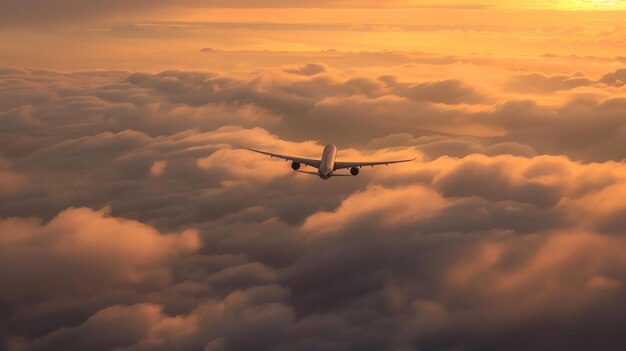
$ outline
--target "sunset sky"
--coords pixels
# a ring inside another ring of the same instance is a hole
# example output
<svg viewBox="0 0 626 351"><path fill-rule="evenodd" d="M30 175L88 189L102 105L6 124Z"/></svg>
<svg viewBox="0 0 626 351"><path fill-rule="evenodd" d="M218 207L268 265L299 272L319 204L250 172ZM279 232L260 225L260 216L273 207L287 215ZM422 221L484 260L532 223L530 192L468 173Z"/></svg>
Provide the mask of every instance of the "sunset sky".
<svg viewBox="0 0 626 351"><path fill-rule="evenodd" d="M626 1L413 1L323 0L315 2L276 0L109 0L0 0L0 350L400 351L547 350L626 350L626 135ZM358 177L319 178L293 172L288 163L243 150L241 146L317 159L326 143L337 144L339 162L417 158L413 163L362 169Z"/></svg>

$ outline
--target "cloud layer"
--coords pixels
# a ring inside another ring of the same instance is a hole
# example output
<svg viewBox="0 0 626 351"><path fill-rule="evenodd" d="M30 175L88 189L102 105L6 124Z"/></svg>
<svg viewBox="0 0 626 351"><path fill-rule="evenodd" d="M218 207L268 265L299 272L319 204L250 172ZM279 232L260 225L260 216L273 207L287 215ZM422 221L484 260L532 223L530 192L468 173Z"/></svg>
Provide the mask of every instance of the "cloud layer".
<svg viewBox="0 0 626 351"><path fill-rule="evenodd" d="M0 278L0 329L6 350L110 349L131 350L478 350L623 349L625 260L626 166L624 162L626 119L620 69L610 68L598 75L515 72L491 85L448 74L416 80L397 73L337 69L325 63L314 62L238 72L176 70L157 72L102 71L64 72L7 68L0 70ZM245 146L316 158L325 142L340 145L339 160L355 160L418 157L417 162L386 168L363 169L358 177L322 180L290 172L289 164L241 150ZM560 94L558 100L544 100L546 94ZM472 62L476 70L486 63Z"/></svg>

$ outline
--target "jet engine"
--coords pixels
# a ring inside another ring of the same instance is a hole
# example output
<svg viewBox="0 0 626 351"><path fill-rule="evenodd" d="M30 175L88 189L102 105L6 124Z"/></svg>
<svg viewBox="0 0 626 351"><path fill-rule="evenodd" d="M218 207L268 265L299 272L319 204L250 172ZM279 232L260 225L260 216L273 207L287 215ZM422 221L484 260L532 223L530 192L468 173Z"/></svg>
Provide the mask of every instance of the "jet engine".
<svg viewBox="0 0 626 351"><path fill-rule="evenodd" d="M351 167L353 168L350 168L350 173L354 176L358 175L359 173L359 168L355 167Z"/></svg>
<svg viewBox="0 0 626 351"><path fill-rule="evenodd" d="M293 161L291 164L291 168L294 170L299 170L301 166L301 164L297 162Z"/></svg>

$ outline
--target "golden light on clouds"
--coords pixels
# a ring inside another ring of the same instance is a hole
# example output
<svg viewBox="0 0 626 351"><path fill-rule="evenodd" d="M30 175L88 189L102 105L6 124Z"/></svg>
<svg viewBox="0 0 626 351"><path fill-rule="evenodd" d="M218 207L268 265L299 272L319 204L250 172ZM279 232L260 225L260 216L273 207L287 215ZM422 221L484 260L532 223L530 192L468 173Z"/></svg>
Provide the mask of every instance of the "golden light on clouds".
<svg viewBox="0 0 626 351"><path fill-rule="evenodd" d="M1 350L11 351L46 350L265 350L302 351L365 350L626 350L623 328L626 323L626 94L626 4L622 1L499 1L329 0L309 1L261 0L218 0L4 0L0 4L0 287ZM316 176L293 172L290 163L250 152L247 148L316 159L326 143L337 144L339 161L415 160L408 163L362 168L357 176L335 177L323 182Z"/></svg>

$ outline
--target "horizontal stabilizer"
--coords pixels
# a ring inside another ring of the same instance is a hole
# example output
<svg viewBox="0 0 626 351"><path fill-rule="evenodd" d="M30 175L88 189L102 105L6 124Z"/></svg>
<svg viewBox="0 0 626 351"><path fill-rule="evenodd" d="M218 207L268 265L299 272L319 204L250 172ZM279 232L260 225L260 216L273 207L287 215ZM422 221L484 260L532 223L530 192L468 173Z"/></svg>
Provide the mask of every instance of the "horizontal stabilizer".
<svg viewBox="0 0 626 351"><path fill-rule="evenodd" d="M306 171L302 171L298 170L297 172L311 175L319 176L319 174L318 172ZM335 174L333 173L329 175L329 177L333 177L348 176L352 177L354 175L348 174Z"/></svg>
<svg viewBox="0 0 626 351"><path fill-rule="evenodd" d="M298 171L296 172L312 175L318 176L320 175L316 172L308 171Z"/></svg>

